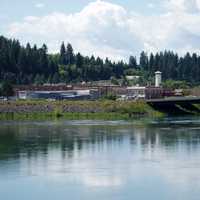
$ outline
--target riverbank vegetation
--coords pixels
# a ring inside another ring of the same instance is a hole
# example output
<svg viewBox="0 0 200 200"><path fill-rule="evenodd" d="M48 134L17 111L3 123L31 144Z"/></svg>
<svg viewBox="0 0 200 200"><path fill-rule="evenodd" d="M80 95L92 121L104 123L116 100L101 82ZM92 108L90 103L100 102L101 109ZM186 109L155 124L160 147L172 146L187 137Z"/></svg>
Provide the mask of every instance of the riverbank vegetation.
<svg viewBox="0 0 200 200"><path fill-rule="evenodd" d="M163 114L154 110L143 101L133 102L121 102L109 100L95 101L59 101L51 102L43 101L37 100L39 101L20 101L4 102L0 102L0 120L17 120L46 119L57 119L61 118L68 119L102 119L106 120L125 119L133 119L139 117L159 117L163 115Z"/></svg>

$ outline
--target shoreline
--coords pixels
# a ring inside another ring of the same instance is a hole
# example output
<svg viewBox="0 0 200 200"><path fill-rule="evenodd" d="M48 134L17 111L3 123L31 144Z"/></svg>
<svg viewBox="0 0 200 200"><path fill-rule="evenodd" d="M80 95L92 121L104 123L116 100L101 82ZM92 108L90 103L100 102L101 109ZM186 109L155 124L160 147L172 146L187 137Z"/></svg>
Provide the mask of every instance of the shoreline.
<svg viewBox="0 0 200 200"><path fill-rule="evenodd" d="M143 101L137 101L123 102L103 100L95 101L55 101L51 102L42 100L27 100L23 101L19 100L21 101L16 101L0 102L0 120L31 120L38 119L36 120L57 119L91 119L114 120L118 120L122 119L127 120L136 118L153 117L160 117L165 115L160 112L154 110L148 105Z"/></svg>

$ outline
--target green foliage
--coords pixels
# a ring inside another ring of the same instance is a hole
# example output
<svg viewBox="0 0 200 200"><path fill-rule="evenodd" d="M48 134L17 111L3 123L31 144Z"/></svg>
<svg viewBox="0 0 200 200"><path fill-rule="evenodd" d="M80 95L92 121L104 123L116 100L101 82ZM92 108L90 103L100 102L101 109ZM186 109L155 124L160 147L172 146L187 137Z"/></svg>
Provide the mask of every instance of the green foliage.
<svg viewBox="0 0 200 200"><path fill-rule="evenodd" d="M60 106L56 106L56 108L54 110L54 116L57 118L59 118L63 116L63 112L61 107Z"/></svg>
<svg viewBox="0 0 200 200"><path fill-rule="evenodd" d="M131 69L136 69L137 67L137 62L136 57L130 56L129 61L129 65Z"/></svg>
<svg viewBox="0 0 200 200"><path fill-rule="evenodd" d="M163 87L165 88L172 89L185 89L189 88L189 84L185 81L177 81L171 80L167 80L163 83Z"/></svg>
<svg viewBox="0 0 200 200"><path fill-rule="evenodd" d="M65 83L69 82L69 74L67 68L67 66L65 65L59 65L59 69L58 67L59 71L58 74L60 78L61 82L67 82Z"/></svg>
<svg viewBox="0 0 200 200"><path fill-rule="evenodd" d="M55 84L59 83L60 79L59 81L59 74L57 73L55 73L52 78L51 83Z"/></svg>
<svg viewBox="0 0 200 200"><path fill-rule="evenodd" d="M104 60L98 57L90 56L92 57L83 56L79 53L75 54L72 45L67 43L66 47L64 41L61 45L60 52L57 54L48 54L48 47L44 44L39 49L36 45L32 46L29 43L25 46L20 45L18 40L13 40L0 36L0 82L8 80L13 84L32 84L55 83L64 82L68 83L70 82L89 81L110 80L112 76L119 80L126 75L137 75L142 76L140 83L144 84L153 83L154 72L158 70L162 72L163 80L167 80L170 79L178 81L185 81L197 86L200 82L200 56L196 54L192 54L188 53L184 56L180 57L175 53L171 51L166 51L149 55L142 51L138 64L135 56L130 56L128 64L122 61L117 62L113 62L107 58ZM125 79L122 85L128 85Z"/></svg>
<svg viewBox="0 0 200 200"><path fill-rule="evenodd" d="M123 76L122 82L122 86L129 86L129 82L126 77L127 76Z"/></svg>
<svg viewBox="0 0 200 200"><path fill-rule="evenodd" d="M2 96L9 97L14 95L14 92L13 87L11 83L7 81L6 81L4 82L3 82L0 88L0 95Z"/></svg>
<svg viewBox="0 0 200 200"><path fill-rule="evenodd" d="M155 111L144 102L143 101L139 102L120 102L111 100L91 101L60 101L50 102L38 100L33 100L35 101L29 100L18 100L20 101L6 102L0 102L0 107L3 107L5 111L0 114L0 120L35 120L33 119L42 120L59 118L72 119L110 119L114 120L115 119L131 119L135 117L145 117L143 116L152 117L160 117L163 115L160 113ZM74 110L73 112L69 111L64 111L64 107L70 108L70 109ZM37 111L39 106L41 111ZM24 110L24 107L29 108L26 110ZM16 113L16 107L19 110ZM7 108L10 112L6 112ZM48 107L50 109L45 109Z"/></svg>
<svg viewBox="0 0 200 200"><path fill-rule="evenodd" d="M42 75L37 74L35 77L34 82L34 84L39 85L40 85L44 84L45 80L44 76Z"/></svg>
<svg viewBox="0 0 200 200"><path fill-rule="evenodd" d="M119 81L114 77L111 77L111 84L116 85L120 85Z"/></svg>
<svg viewBox="0 0 200 200"><path fill-rule="evenodd" d="M44 44L40 49L35 45L32 47L29 43L24 47L20 45L19 41L15 40L10 40L0 35L0 81L6 80L10 80L14 84L32 84L55 83L64 82L68 83L71 82L88 81L109 80L113 76L119 78L122 76L125 69L130 67L122 61L116 63L112 62L107 58L105 61L99 57L95 58L94 56L88 57L84 57L79 53L75 54L72 45L68 43L66 47L63 41L62 45L61 43L60 54L48 54L48 47Z"/></svg>
<svg viewBox="0 0 200 200"><path fill-rule="evenodd" d="M147 106L144 102L132 102L130 103L131 102L127 103L127 105L122 106L118 108L119 110L119 112L124 113L128 113L130 117L131 116L132 116L136 114L145 114L149 108Z"/></svg>
<svg viewBox="0 0 200 200"><path fill-rule="evenodd" d="M135 75L133 76L139 75L139 71L135 69L128 69L124 71L124 74L130 76Z"/></svg>
<svg viewBox="0 0 200 200"><path fill-rule="evenodd" d="M149 63L147 54L143 51L140 56L140 68L146 70L144 71L148 70L148 63Z"/></svg>
<svg viewBox="0 0 200 200"><path fill-rule="evenodd" d="M106 100L111 100L115 101L117 98L117 96L113 94L109 93L111 94L108 94L102 98Z"/></svg>

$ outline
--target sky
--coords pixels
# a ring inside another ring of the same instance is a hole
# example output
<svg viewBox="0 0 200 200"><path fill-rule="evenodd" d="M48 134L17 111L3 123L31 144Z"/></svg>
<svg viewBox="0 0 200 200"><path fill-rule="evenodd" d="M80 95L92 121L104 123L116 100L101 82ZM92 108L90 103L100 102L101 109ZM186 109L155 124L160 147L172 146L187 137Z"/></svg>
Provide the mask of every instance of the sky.
<svg viewBox="0 0 200 200"><path fill-rule="evenodd" d="M71 43L75 51L80 52L84 55L94 55L104 58L108 57L113 60L119 60L123 59L127 60L130 55L138 56L142 50L148 53L169 50L175 51L182 55L188 51L198 53L200 49L200 0L106 0L28 0L0 0L0 34L10 38L17 38L24 45L28 42L40 46L46 42L50 53L54 53L58 52L62 41L66 43Z"/></svg>

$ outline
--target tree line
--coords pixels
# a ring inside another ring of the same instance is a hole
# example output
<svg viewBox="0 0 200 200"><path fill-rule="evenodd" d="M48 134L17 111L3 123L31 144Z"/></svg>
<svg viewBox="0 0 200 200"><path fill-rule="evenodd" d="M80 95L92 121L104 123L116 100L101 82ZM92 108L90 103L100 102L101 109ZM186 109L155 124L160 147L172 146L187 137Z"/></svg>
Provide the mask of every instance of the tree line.
<svg viewBox="0 0 200 200"><path fill-rule="evenodd" d="M135 56L131 56L128 63L123 61L115 62L111 61L108 57L104 60L98 57L90 56L84 56L79 53L75 53L71 44L66 44L62 43L60 48L60 52L56 54L50 54L46 45L44 44L39 49L36 45L32 46L29 43L25 46L21 45L19 41L14 39L8 39L0 35L0 82L9 80L13 84L32 84L55 83L74 83L83 81L87 82L91 81L108 80L113 77L117 79L123 78L126 75L142 75L144 83L151 82L153 79L155 71L160 70L163 74L163 79L183 80L197 85L200 81L200 56L195 53L193 54L188 53L184 56L180 57L175 53L171 51L167 51L149 55L143 51L141 54L138 62Z"/></svg>
<svg viewBox="0 0 200 200"><path fill-rule="evenodd" d="M122 61L118 62L113 62L107 58L108 59L104 60L98 57L96 58L93 56L90 57L81 55L80 53L75 54L71 44L65 45L63 42L60 49L60 53L56 54L49 54L47 46L44 44L39 49L35 44L32 48L29 42L25 47L21 45L19 41L14 39L13 40L0 36L0 80L3 81L8 80L15 84L29 84L36 83L34 84L51 83L58 83L62 82L67 83L73 83L83 81L89 81L108 80L113 76L119 78L124 74L124 70L128 69L129 65Z"/></svg>
<svg viewBox="0 0 200 200"><path fill-rule="evenodd" d="M187 53L183 56L179 57L177 53L175 53L172 51L165 51L163 52L158 53L154 54L152 52L149 56L144 52L141 53L138 67L143 71L146 72L147 79L153 75L155 71L161 71L164 80L168 80L185 81L194 85L200 83L200 56L195 53L191 54L189 52Z"/></svg>

